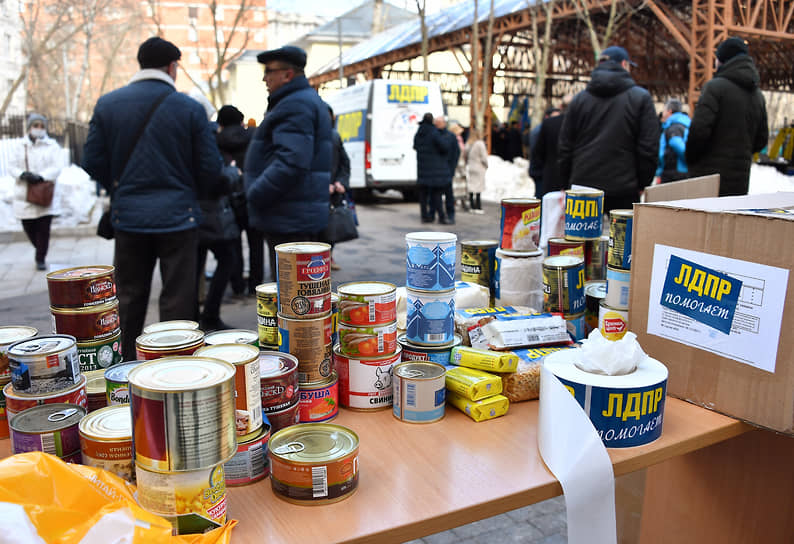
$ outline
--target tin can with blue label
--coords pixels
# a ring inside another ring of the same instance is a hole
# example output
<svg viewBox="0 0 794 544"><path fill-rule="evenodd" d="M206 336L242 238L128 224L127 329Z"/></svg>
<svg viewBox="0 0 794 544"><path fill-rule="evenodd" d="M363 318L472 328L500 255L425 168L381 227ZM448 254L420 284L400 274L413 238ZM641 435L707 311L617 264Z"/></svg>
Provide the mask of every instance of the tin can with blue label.
<svg viewBox="0 0 794 544"><path fill-rule="evenodd" d="M454 327L455 293L454 289L443 291L423 291L407 289L407 314L406 337L408 341L421 345L440 346L454 341Z"/></svg>
<svg viewBox="0 0 794 544"><path fill-rule="evenodd" d="M585 302L584 287L585 281L584 260L579 257L564 255L556 255L543 260L543 305L546 312L569 314L577 314L585 311Z"/></svg>
<svg viewBox="0 0 794 544"><path fill-rule="evenodd" d="M592 189L585 190L566 190L565 225L564 233L566 238L574 240L585 240L598 239L602 233L602 218L604 194L602 190Z"/></svg>
<svg viewBox="0 0 794 544"><path fill-rule="evenodd" d="M393 416L402 421L413 423L431 423L443 419L446 396L445 381L446 370L444 366L428 361L412 361L396 364L393 369Z"/></svg>
<svg viewBox="0 0 794 544"><path fill-rule="evenodd" d="M586 338L587 332L586 328L585 313L583 312L579 314L569 315L564 315L565 320L568 333L574 342L578 342Z"/></svg>
<svg viewBox="0 0 794 544"><path fill-rule="evenodd" d="M421 346L408 341L405 334L400 334L397 340L402 349L402 361L431 361L446 366L450 364L452 349L462 344L462 339L460 335L455 334L454 339L451 343L438 346Z"/></svg>
<svg viewBox="0 0 794 544"><path fill-rule="evenodd" d="M609 266L607 270L607 276L605 302L608 306L619 309L628 309L630 296L630 280L631 274L629 270L625 270Z"/></svg>
<svg viewBox="0 0 794 544"><path fill-rule="evenodd" d="M610 210L610 225L608 259L608 266L627 270L631 268L632 235L633 221L633 210L626 209Z"/></svg>
<svg viewBox="0 0 794 544"><path fill-rule="evenodd" d="M455 280L456 250L457 237L454 233L438 232L413 232L405 235L407 254L406 262L407 266L406 287L410 289L438 291L453 289Z"/></svg>

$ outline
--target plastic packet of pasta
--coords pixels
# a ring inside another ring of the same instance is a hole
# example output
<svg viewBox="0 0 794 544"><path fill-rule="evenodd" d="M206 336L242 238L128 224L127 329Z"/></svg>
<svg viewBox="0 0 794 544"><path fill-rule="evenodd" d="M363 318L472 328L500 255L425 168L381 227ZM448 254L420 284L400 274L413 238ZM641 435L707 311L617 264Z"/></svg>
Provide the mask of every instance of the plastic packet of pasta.
<svg viewBox="0 0 794 544"><path fill-rule="evenodd" d="M462 367L448 367L445 377L445 385L448 390L461 395L471 400L477 400L498 394L502 392L502 381L500 377L480 370Z"/></svg>
<svg viewBox="0 0 794 544"><path fill-rule="evenodd" d="M472 401L464 397L453 392L448 392L447 397L448 402L463 412L475 421L478 422L496 418L506 414L509 407L509 400L504 395L496 395L477 401Z"/></svg>

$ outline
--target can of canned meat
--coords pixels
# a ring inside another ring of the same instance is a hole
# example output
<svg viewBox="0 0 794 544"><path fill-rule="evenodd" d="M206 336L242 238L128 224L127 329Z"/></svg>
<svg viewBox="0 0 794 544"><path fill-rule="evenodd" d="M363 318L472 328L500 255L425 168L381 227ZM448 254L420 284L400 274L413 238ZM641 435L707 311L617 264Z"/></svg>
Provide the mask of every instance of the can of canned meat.
<svg viewBox="0 0 794 544"><path fill-rule="evenodd" d="M57 335L39 336L17 342L8 347L9 362L11 370L11 381L16 392L36 395L60 392L72 388L81 381L79 362L75 338L69 335Z"/></svg>
<svg viewBox="0 0 794 544"><path fill-rule="evenodd" d="M301 423L321 422L328 421L334 418L338 415L338 380L337 373L333 372L331 376L325 380L302 384L299 393L300 414L299 418Z"/></svg>
<svg viewBox="0 0 794 544"><path fill-rule="evenodd" d="M332 373L331 315L329 311L325 316L309 319L294 319L282 316L278 317L280 337L279 352L293 354L299 361L298 374L300 383L305 383L327 379Z"/></svg>
<svg viewBox="0 0 794 544"><path fill-rule="evenodd" d="M446 370L444 366L428 361L412 361L399 363L393 367L393 416L402 421L413 423L431 423L444 418L445 394L445 378Z"/></svg>
<svg viewBox="0 0 794 544"><path fill-rule="evenodd" d="M397 325L395 321L384 325L358 326L339 323L339 344L342 354L358 357L369 357L393 354L397 348Z"/></svg>
<svg viewBox="0 0 794 544"><path fill-rule="evenodd" d="M462 339L460 335L455 334L452 342L438 346L428 346L418 345L408 341L406 335L403 334L398 337L398 342L402 349L402 361L431 361L445 366L450 364L451 356L453 348L462 345Z"/></svg>
<svg viewBox="0 0 794 544"><path fill-rule="evenodd" d="M196 350L204 345L204 332L199 330L177 329L167 329L150 333L144 333L136 339L136 359L141 360L150 360L170 356L192 355Z"/></svg>
<svg viewBox="0 0 794 544"><path fill-rule="evenodd" d="M120 326L118 309L119 301L114 299L99 305L76 308L58 308L51 305L50 310L53 318L54 330L59 334L68 334L83 342L90 342L114 336L119 332Z"/></svg>
<svg viewBox="0 0 794 544"><path fill-rule="evenodd" d="M155 323L148 325L143 329L142 334L146 334L171 330L199 330L199 323L191 320L170 320Z"/></svg>
<svg viewBox="0 0 794 544"><path fill-rule="evenodd" d="M232 459L224 464L225 477L227 486L240 486L249 484L263 479L269 475L269 461L267 451L270 434L270 426L266 423L250 438L244 441L238 442L237 452Z"/></svg>
<svg viewBox="0 0 794 544"><path fill-rule="evenodd" d="M109 265L94 265L89 266L69 268L51 272L46 275L50 302L52 306L62 308L77 308L89 306L100 305L115 299L116 293L116 286L114 278L114 267Z"/></svg>
<svg viewBox="0 0 794 544"><path fill-rule="evenodd" d="M277 263L279 314L285 317L299 319L314 318L329 313L331 309L330 244L316 242L281 243L275 247Z"/></svg>
<svg viewBox="0 0 794 544"><path fill-rule="evenodd" d="M111 366L122 362L121 341L121 330L119 329L116 333L104 339L84 342L78 340L76 344L81 372L102 371Z"/></svg>
<svg viewBox="0 0 794 544"><path fill-rule="evenodd" d="M297 402L299 398L298 364L298 359L291 354L265 351L259 353L261 401L264 413L277 412L291 406Z"/></svg>
<svg viewBox="0 0 794 544"><path fill-rule="evenodd" d="M228 329L211 332L206 334L204 340L205 346L210 346L222 344L241 344L254 346L258 347L258 335L256 331L244 329Z"/></svg>
<svg viewBox="0 0 794 544"><path fill-rule="evenodd" d="M340 285L337 290L339 297L339 323L355 326L385 325L396 320L396 286L390 283L375 281L361 281L348 283Z"/></svg>
<svg viewBox="0 0 794 544"><path fill-rule="evenodd" d="M79 383L70 388L60 392L44 394L26 394L15 391L11 383L5 385L3 391L6 402L6 410L9 422L16 415L30 408L47 404L72 404L87 409L87 378L83 375L80 379Z"/></svg>
<svg viewBox="0 0 794 544"><path fill-rule="evenodd" d="M334 357L335 367L339 377L339 401L342 406L355 410L365 411L378 410L390 407L392 403L392 366L401 361L402 349L398 346L396 351L392 354L369 357L351 356L342 353L338 344L334 348Z"/></svg>
<svg viewBox="0 0 794 544"><path fill-rule="evenodd" d="M501 241L500 247L503 249L525 251L533 251L538 249L540 237L541 203L540 199L528 198L509 198L501 200L501 219L500 223Z"/></svg>

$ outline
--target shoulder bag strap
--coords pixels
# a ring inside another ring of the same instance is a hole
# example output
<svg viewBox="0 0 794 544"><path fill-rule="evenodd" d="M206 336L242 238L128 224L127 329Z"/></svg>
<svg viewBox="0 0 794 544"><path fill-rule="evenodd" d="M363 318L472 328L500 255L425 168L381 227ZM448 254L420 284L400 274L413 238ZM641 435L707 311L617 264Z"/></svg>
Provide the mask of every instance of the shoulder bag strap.
<svg viewBox="0 0 794 544"><path fill-rule="evenodd" d="M120 180L125 170L131 156L154 113L165 99L174 91L170 90L162 94L151 107L143 123L140 127L133 141L133 144L129 150L123 162L118 178Z"/></svg>

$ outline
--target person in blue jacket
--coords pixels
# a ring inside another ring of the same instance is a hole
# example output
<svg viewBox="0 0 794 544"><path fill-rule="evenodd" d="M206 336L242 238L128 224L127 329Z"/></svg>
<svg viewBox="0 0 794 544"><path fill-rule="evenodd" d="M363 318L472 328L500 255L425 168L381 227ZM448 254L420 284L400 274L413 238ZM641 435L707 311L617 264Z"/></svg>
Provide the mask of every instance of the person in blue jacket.
<svg viewBox="0 0 794 544"><path fill-rule="evenodd" d="M83 168L108 191L111 197L111 220L115 233L114 263L122 338L122 354L125 360L135 359L136 338L141 334L145 321L154 267L158 259L163 286L159 300L160 320L194 319L197 306L196 271L198 250L198 226L202 219L198 200L218 182L222 162L204 107L185 94L176 91L175 82L181 52L174 44L158 37L151 37L140 45L137 55L140 68L127 85L100 97L93 112L84 149Z"/></svg>
<svg viewBox="0 0 794 544"><path fill-rule="evenodd" d="M686 145L691 121L688 115L682 111L682 103L676 99L670 99L666 103L661 115L662 125L659 146L659 162L655 175L662 183L684 179L688 176L688 171L685 154Z"/></svg>
<svg viewBox="0 0 794 544"><path fill-rule="evenodd" d="M327 106L309 84L303 72L306 62L306 52L296 46L285 46L278 49L266 51L257 55L257 60L264 65L264 80L269 93L267 110L264 118L254 134L246 154L244 173L250 225L263 232L268 243L271 274L276 280L275 245L300 241L318 241L327 224L329 213L329 193L332 146L331 135L331 123Z"/></svg>

